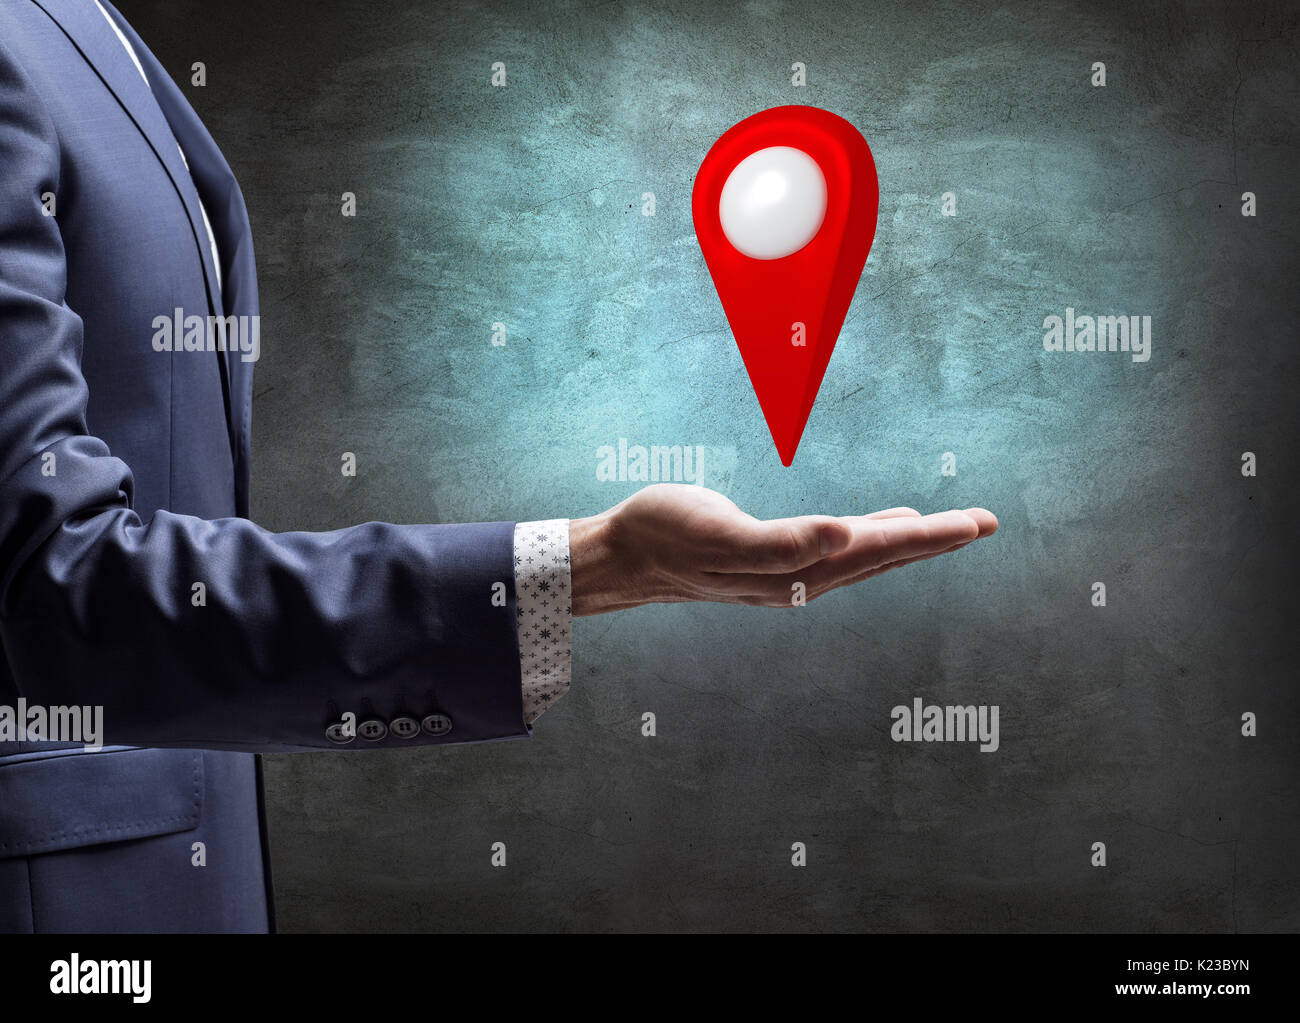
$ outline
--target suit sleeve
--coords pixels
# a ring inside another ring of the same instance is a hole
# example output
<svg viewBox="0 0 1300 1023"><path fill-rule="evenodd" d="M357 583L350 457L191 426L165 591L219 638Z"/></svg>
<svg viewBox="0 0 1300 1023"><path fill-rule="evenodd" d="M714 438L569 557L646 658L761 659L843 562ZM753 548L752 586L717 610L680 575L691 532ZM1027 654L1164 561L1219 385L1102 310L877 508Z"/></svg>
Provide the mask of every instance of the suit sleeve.
<svg viewBox="0 0 1300 1023"><path fill-rule="evenodd" d="M161 511L144 523L132 508L132 470L86 428L87 385L81 371L82 321L65 302L67 263L57 218L43 214L41 194L59 192L60 156L56 134L24 73L0 45L0 652L0 703L102 707L104 743L271 752L392 747L484 741L527 735L521 697L511 522L459 525L396 525L374 522L336 531L272 533L243 518L208 520ZM376 721L353 739L326 730L351 715L357 724Z"/></svg>

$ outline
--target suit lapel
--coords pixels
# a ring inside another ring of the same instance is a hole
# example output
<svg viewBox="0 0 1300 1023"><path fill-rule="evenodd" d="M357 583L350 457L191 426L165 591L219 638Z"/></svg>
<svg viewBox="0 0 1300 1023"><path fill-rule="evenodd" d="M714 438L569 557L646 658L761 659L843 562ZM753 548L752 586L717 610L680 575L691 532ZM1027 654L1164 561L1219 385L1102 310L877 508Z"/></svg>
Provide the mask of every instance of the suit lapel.
<svg viewBox="0 0 1300 1023"><path fill-rule="evenodd" d="M227 161L183 94L124 18L105 0L100 0L133 46L153 87L153 96L175 137L185 151L190 165L187 180L196 186L207 210L222 264L224 316L258 317L259 309L255 262L250 224L241 191ZM249 457L254 353L228 352L226 365L229 376L230 425L235 467L236 503L239 515L248 515Z"/></svg>
<svg viewBox="0 0 1300 1023"><path fill-rule="evenodd" d="M32 0L56 22L128 114L163 165L186 212L200 258L211 315L255 316L259 309L250 229L241 193L226 162L181 92L126 21L106 0L100 1L136 51L149 82L145 83L108 22L91 0ZM251 409L252 363L231 352L218 353L223 385L227 399L227 420L235 467L237 514L248 515L248 464ZM219 288L211 266L210 249L199 203L201 192L222 262L224 286ZM187 170L176 144L183 146L190 165Z"/></svg>
<svg viewBox="0 0 1300 1023"><path fill-rule="evenodd" d="M91 0L33 0L58 24L112 93L145 138L166 170L186 211L201 259L211 311L215 313L221 309L220 297L210 266L209 248L195 189L176 146L176 142L161 109L106 20Z"/></svg>

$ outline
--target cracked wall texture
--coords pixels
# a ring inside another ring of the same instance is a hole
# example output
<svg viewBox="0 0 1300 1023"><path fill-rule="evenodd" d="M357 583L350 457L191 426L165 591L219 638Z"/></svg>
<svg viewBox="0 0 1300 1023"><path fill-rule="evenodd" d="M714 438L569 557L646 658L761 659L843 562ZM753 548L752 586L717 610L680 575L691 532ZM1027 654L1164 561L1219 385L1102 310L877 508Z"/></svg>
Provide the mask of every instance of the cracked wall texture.
<svg viewBox="0 0 1300 1023"><path fill-rule="evenodd" d="M253 517L272 529L330 529L365 520L446 521L584 516L624 498L636 485L597 482L595 448L616 442L705 445L706 482L757 515L985 505L1002 519L997 538L788 612L697 604L655 607L575 623L574 685L526 741L403 752L268 757L268 790L281 927L288 930L1295 930L1300 924L1295 647L1295 365L1297 37L1294 9L1264 5L1025 4L659 3L462 5L121 0L121 8L179 81L202 59L208 85L185 88L241 179L253 225L264 305L254 416ZM688 196L698 162L721 131L757 110L794 101L825 107L855 122L874 149L882 192L876 240L793 468L780 467L693 236ZM890 742L890 708L914 699L1001 707L1001 750ZM1041 321L1064 310L1153 316L1153 358L1043 352ZM338 473L343 450L359 455L357 479ZM357 193L359 216L339 216L341 192ZM507 843L509 868L489 867L494 841ZM790 866L791 842L807 842L809 866ZM507 88L487 85L492 62L507 64ZM1089 606L1092 582L1107 583L1108 607ZM808 86L791 88L789 65L807 63ZM1258 737L1240 736L1242 712L1258 714ZM1094 841L1107 843L1109 866L1089 866ZM1245 190L1258 194L1259 217L1240 216ZM658 738L640 737L644 711L658 715ZM1093 61L1107 63L1106 88L1088 84ZM1259 456L1257 479L1239 472L1245 450ZM488 344L495 320L509 327L504 349ZM956 453L957 477L939 475L944 451ZM957 194L958 216L939 215L945 191ZM642 192L656 193L657 216L641 216Z"/></svg>

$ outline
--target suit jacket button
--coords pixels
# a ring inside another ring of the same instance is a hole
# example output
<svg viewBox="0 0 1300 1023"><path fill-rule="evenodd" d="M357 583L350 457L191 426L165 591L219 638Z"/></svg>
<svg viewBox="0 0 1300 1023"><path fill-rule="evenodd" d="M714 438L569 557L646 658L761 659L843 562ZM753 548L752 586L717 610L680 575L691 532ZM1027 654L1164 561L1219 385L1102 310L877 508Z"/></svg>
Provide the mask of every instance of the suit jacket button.
<svg viewBox="0 0 1300 1023"><path fill-rule="evenodd" d="M408 716L399 716L389 721L389 728L394 735L402 739L412 739L420 732L421 724L415 718Z"/></svg>
<svg viewBox="0 0 1300 1023"><path fill-rule="evenodd" d="M378 741L386 736L389 728L383 720L376 718L370 718L359 723L356 730L362 738L371 741Z"/></svg>
<svg viewBox="0 0 1300 1023"><path fill-rule="evenodd" d="M346 732L343 722L337 722L328 726L325 733L328 740L333 743L341 745L351 743L355 736Z"/></svg>
<svg viewBox="0 0 1300 1023"><path fill-rule="evenodd" d="M422 719L421 723L424 731L431 735L438 736L444 735L451 731L453 724L451 718L443 714L431 714Z"/></svg>

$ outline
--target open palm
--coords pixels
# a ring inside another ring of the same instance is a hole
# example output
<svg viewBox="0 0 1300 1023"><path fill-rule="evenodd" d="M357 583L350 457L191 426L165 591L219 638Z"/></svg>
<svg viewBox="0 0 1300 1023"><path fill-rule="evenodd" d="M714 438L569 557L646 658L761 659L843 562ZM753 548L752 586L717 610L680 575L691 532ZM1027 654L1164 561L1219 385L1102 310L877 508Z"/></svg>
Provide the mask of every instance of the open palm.
<svg viewBox="0 0 1300 1023"><path fill-rule="evenodd" d="M997 518L981 507L923 515L911 508L893 508L862 516L813 515L769 520L753 518L720 493L696 486L663 484L647 487L600 516L573 521L571 528L574 615L587 615L655 602L706 601L790 607L796 583L802 583L807 600L888 570L956 550L997 530Z"/></svg>

